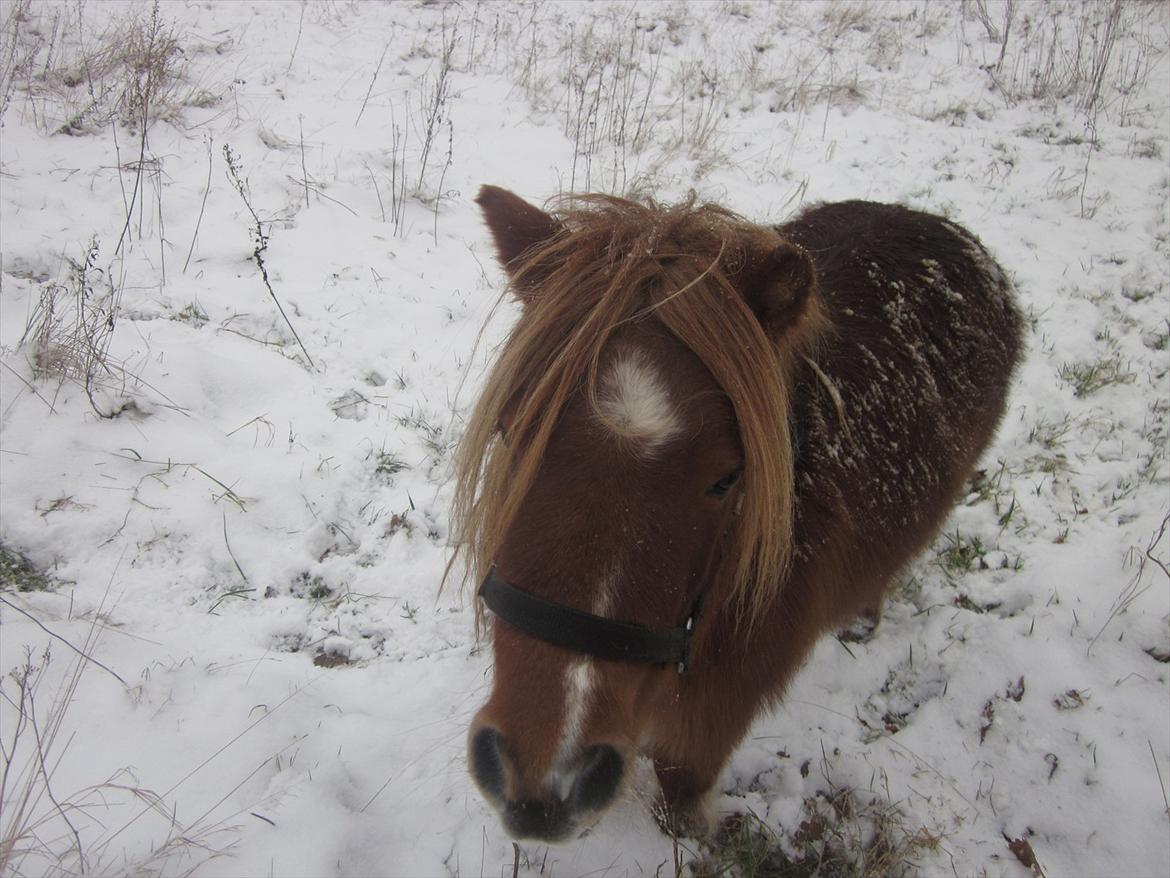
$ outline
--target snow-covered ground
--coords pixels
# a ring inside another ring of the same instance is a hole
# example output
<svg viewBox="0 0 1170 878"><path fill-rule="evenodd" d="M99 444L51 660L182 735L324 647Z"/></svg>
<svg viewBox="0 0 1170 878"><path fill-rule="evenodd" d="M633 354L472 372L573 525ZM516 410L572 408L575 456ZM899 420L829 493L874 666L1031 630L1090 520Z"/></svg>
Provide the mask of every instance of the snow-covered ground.
<svg viewBox="0 0 1170 878"><path fill-rule="evenodd" d="M512 875L514 849L465 773L465 727L489 686L490 656L476 644L468 595L438 588L449 553L447 463L494 347L517 312L505 302L476 344L501 280L472 199L480 183L504 185L537 202L563 189L638 190L669 202L691 190L757 220L779 222L804 203L862 196L949 214L979 234L1015 279L1030 321L1027 354L999 438L935 546L895 586L880 629L866 642L822 641L779 710L760 719L722 776L720 805L796 856L841 842L872 860L879 832L923 875L1167 875L1170 871L1170 556L1167 427L1170 404L1170 14L1162 2L1114 5L1017 4L1004 40L1006 5L927 3L162 3L152 43L150 6L4 2L0 134L0 651L3 764L0 865L13 874ZM633 789L592 833L564 847L521 846L520 875L668 875L703 851L662 836L647 811L654 781L644 765ZM114 62L115 50L153 59L156 80Z"/></svg>

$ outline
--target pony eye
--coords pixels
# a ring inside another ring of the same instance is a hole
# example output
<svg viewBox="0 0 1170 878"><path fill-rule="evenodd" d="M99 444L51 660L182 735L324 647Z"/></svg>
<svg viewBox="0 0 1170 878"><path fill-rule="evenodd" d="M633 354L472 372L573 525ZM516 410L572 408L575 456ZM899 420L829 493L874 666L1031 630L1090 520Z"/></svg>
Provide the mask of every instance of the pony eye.
<svg viewBox="0 0 1170 878"><path fill-rule="evenodd" d="M724 497L738 481L742 473L742 469L736 469L726 475L713 484L707 491L708 495L719 498Z"/></svg>

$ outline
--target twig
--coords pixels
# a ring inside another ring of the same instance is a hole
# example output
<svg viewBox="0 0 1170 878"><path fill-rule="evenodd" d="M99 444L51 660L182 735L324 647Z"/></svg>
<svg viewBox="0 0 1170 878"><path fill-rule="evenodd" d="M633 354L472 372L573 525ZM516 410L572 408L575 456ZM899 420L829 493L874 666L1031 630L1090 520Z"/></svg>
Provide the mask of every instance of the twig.
<svg viewBox="0 0 1170 878"><path fill-rule="evenodd" d="M391 215L395 235L401 237L406 196L406 151L408 135L408 128L400 128L396 122L393 102L390 106L391 122Z"/></svg>
<svg viewBox="0 0 1170 878"><path fill-rule="evenodd" d="M1166 564L1154 555L1154 551L1166 534L1170 523L1170 512L1164 517L1158 530L1154 532L1144 551L1138 559L1136 572L1123 589L1115 601L1107 618L1086 648L1086 656L1090 655L1093 647L1116 616L1123 612L1140 596L1150 589L1151 583L1139 588L1148 562L1153 562L1170 578L1170 569ZM1133 546L1131 552L1138 550L1138 546ZM1127 553L1127 558L1132 557Z"/></svg>
<svg viewBox="0 0 1170 878"><path fill-rule="evenodd" d="M1082 175L1082 181L1079 191L1079 199L1080 215L1082 219L1086 217L1085 202L1085 196L1089 175L1089 169L1091 158L1098 145L1095 113L1087 116L1086 125L1090 135Z"/></svg>
<svg viewBox="0 0 1170 878"><path fill-rule="evenodd" d="M62 636L52 631L24 609L14 604L0 594L0 601L25 616L40 628L52 637L59 640L83 658L109 673L124 686L128 686L125 680L111 669L93 657L88 655Z"/></svg>
<svg viewBox="0 0 1170 878"><path fill-rule="evenodd" d="M31 688L28 693L29 705L28 715L37 745L36 750L37 760L43 780L43 784L45 793L72 834L83 875L87 868L86 858L83 849L80 834L57 798L51 788L51 774L45 763L45 756L46 746L37 721L34 695ZM50 718L50 726L54 725Z"/></svg>
<svg viewBox="0 0 1170 878"><path fill-rule="evenodd" d="M141 218L142 206L139 197L144 165L147 134L147 105L144 104L142 127L140 138L140 149L134 184L125 222L114 250L115 255L121 252L123 241L130 227L132 220L132 212L136 202L140 209L139 234L141 238Z"/></svg>
<svg viewBox="0 0 1170 878"><path fill-rule="evenodd" d="M160 255L160 293L165 286L166 280L165 220L162 201L163 181L162 181L161 166L155 176L156 192L156 205L158 220L158 231Z"/></svg>
<svg viewBox="0 0 1170 878"><path fill-rule="evenodd" d="M1156 774L1158 779L1166 809L1167 815L1170 816L1170 797L1168 797L1166 787L1162 779L1161 772L1151 740L1147 739L1148 744L1155 767Z"/></svg>
<svg viewBox="0 0 1170 878"><path fill-rule="evenodd" d="M305 158L305 151L303 133L303 116L298 114L299 134L300 150L302 169L302 179L306 202L306 208L310 208L309 187L307 177L307 172Z"/></svg>
<svg viewBox="0 0 1170 878"><path fill-rule="evenodd" d="M116 457L134 462L164 467L164 473L175 467L186 467L194 470L223 489L224 493L221 497L229 500L237 505L242 511L245 507L246 501L231 488L194 463L186 462L162 461L146 459L133 448L123 448L119 450L129 452L131 456L123 454L111 453Z"/></svg>
<svg viewBox="0 0 1170 878"><path fill-rule="evenodd" d="M245 584L251 587L250 581L242 569L230 545L226 523L226 508L222 508L223 526L223 532L225 543L228 553Z"/></svg>
<svg viewBox="0 0 1170 878"><path fill-rule="evenodd" d="M308 184L306 179L306 189L319 197L338 205L342 207L356 217L360 215L353 208L341 201L328 195L317 184ZM291 175L286 175L290 181L297 182Z"/></svg>
<svg viewBox="0 0 1170 878"><path fill-rule="evenodd" d="M440 203L443 196L443 187L447 173L452 165L453 153L453 124L448 118L448 147L444 164L440 176L434 199L433 226L433 237L436 247L438 243L437 232L437 225Z"/></svg>
<svg viewBox="0 0 1170 878"><path fill-rule="evenodd" d="M1007 0L1004 12L1004 26L1000 51L995 67L997 73L1001 71L1005 56L1012 24L1014 17L1014 0Z"/></svg>
<svg viewBox="0 0 1170 878"><path fill-rule="evenodd" d="M371 170L367 164L366 168L369 175L376 194L380 209L382 221L384 224L386 221L386 217L385 210L377 180L372 170Z"/></svg>
<svg viewBox="0 0 1170 878"><path fill-rule="evenodd" d="M384 48L371 80L357 117L355 121L355 128L359 124L371 94L385 57L390 47L390 43L388 41Z"/></svg>
<svg viewBox="0 0 1170 878"><path fill-rule="evenodd" d="M1160 526L1151 539L1145 551L1145 555L1147 559L1157 565L1168 578L1170 578L1170 567L1164 562L1153 554L1153 551L1161 541L1166 534L1168 526L1170 526L1170 512L1164 517Z"/></svg>
<svg viewBox="0 0 1170 878"><path fill-rule="evenodd" d="M111 121L111 126L112 136L115 148L115 158L124 209L128 216L131 211L130 203L127 199L126 191L123 174L123 165L121 160L120 149L117 133L117 125L116 121Z"/></svg>
<svg viewBox="0 0 1170 878"><path fill-rule="evenodd" d="M286 70L286 74L291 70L300 41L302 33L304 16L307 5L307 0L302 0L302 6L298 26L298 31L292 52Z"/></svg>
<svg viewBox="0 0 1170 878"><path fill-rule="evenodd" d="M213 161L211 148L213 140L208 137L207 155L208 153L208 168L207 179L199 213L196 225L192 238L189 250L183 269L184 275L191 259L205 209L207 199L209 194L211 182Z"/></svg>
<svg viewBox="0 0 1170 878"><path fill-rule="evenodd" d="M56 414L55 408L50 401L46 399L22 376L1 360L0 365L2 365L17 378L38 398L48 406L52 414Z"/></svg>

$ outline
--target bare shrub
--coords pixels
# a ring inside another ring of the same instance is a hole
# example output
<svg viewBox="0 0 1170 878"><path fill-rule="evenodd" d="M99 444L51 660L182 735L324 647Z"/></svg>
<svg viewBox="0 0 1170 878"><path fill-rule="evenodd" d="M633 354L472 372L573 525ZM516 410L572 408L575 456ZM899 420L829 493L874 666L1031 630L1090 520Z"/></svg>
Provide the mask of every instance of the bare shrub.
<svg viewBox="0 0 1170 878"><path fill-rule="evenodd" d="M97 391L104 386L120 385L124 391L127 380L125 370L109 358L109 348L118 318L119 296L108 273L97 265L101 246L95 237L89 242L81 261L66 257L67 272L64 280L44 284L19 346L29 352L34 379L73 380L83 386L95 411L104 417L113 417L126 408L126 403L115 409L102 406L97 399Z"/></svg>

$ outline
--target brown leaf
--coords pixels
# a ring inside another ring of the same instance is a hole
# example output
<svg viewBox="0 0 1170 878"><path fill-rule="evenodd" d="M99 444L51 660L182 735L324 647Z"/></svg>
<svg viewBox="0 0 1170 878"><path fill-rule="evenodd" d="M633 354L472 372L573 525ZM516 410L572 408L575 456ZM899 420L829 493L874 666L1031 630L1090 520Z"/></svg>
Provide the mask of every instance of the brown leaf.
<svg viewBox="0 0 1170 878"><path fill-rule="evenodd" d="M983 720L980 727L980 745L984 742L987 734L994 722L994 699L989 699L986 703L981 713Z"/></svg>
<svg viewBox="0 0 1170 878"><path fill-rule="evenodd" d="M1025 688L1024 677L1021 675L1016 683L1009 686L1006 691L1006 696L1013 701L1020 702L1025 692Z"/></svg>
<svg viewBox="0 0 1170 878"><path fill-rule="evenodd" d="M1004 837L1007 842L1009 849L1015 856L1020 863L1030 870L1035 878L1045 878L1045 874L1040 866L1030 843L1026 838L1012 839L1005 834Z"/></svg>

